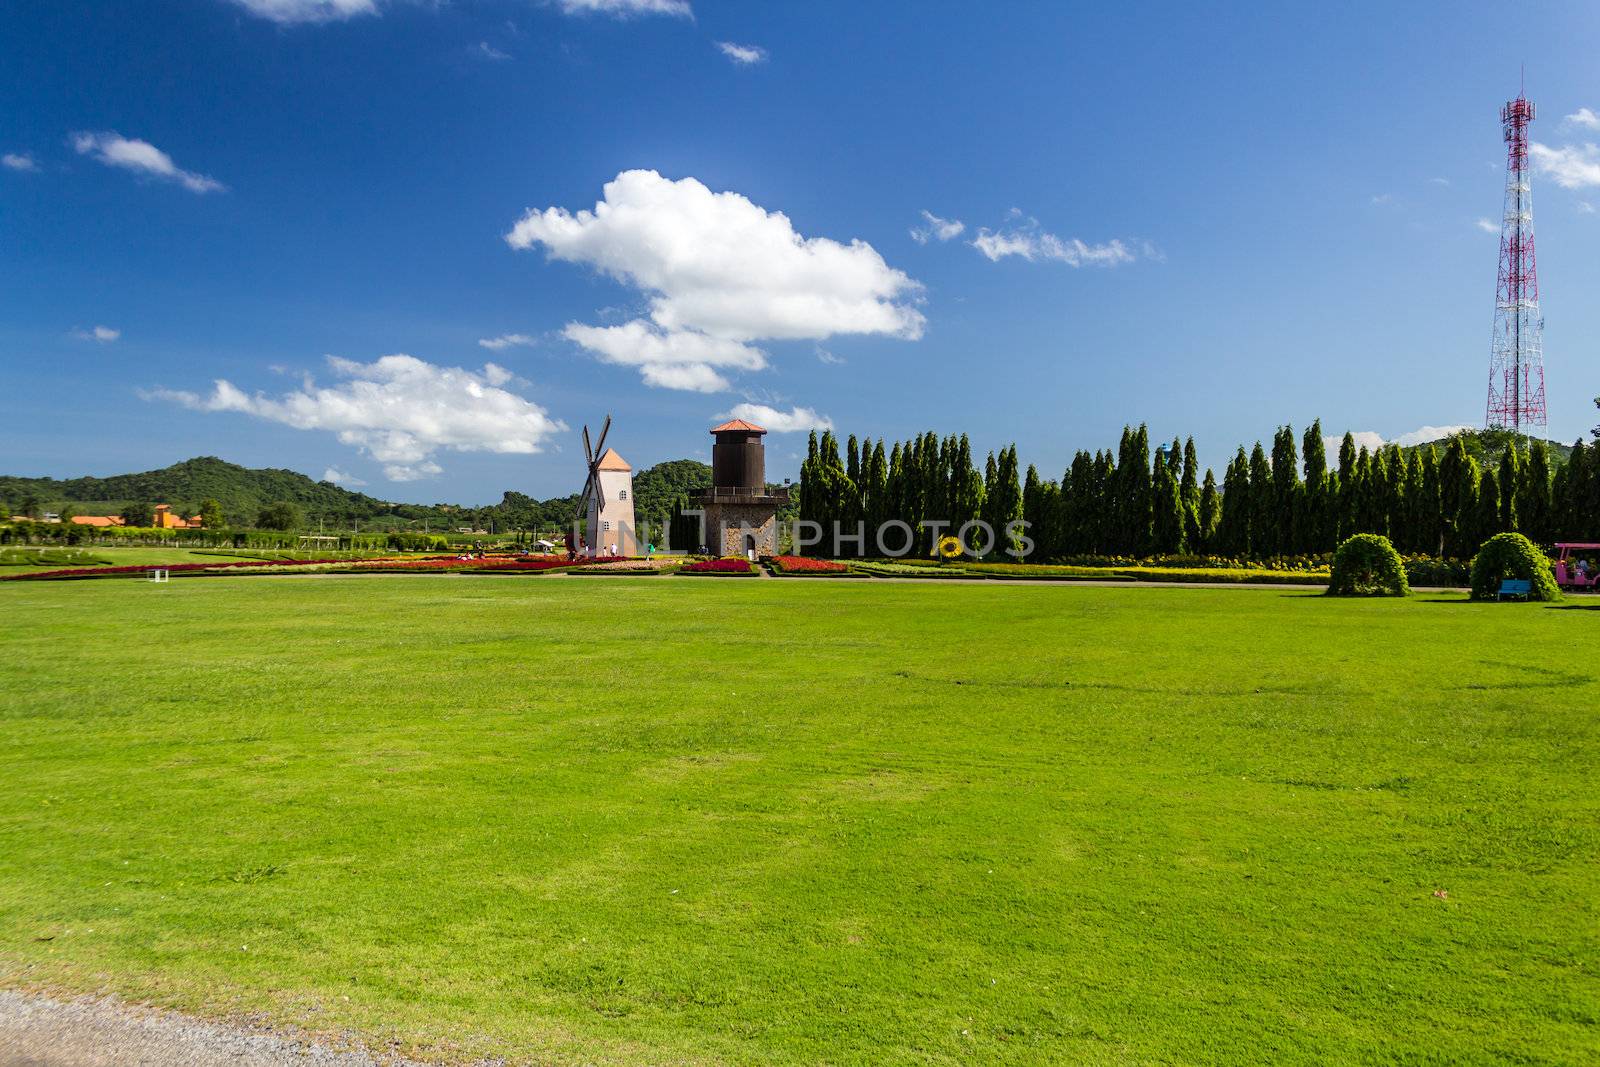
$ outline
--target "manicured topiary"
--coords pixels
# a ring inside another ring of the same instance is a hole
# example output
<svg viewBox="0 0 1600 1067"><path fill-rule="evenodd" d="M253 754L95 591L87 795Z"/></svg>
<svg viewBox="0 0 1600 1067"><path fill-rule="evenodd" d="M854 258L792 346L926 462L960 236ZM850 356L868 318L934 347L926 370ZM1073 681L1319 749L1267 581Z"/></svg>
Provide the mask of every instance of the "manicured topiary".
<svg viewBox="0 0 1600 1067"><path fill-rule="evenodd" d="M1550 560L1526 536L1516 533L1501 533L1484 542L1471 563L1471 598L1477 600L1493 600L1497 598L1501 578L1526 580L1530 582L1529 600L1550 601L1559 599L1559 590L1554 580Z"/></svg>
<svg viewBox="0 0 1600 1067"><path fill-rule="evenodd" d="M1387 537L1375 534L1355 534L1340 544L1333 557L1328 595L1345 596L1406 596L1409 588L1401 557Z"/></svg>

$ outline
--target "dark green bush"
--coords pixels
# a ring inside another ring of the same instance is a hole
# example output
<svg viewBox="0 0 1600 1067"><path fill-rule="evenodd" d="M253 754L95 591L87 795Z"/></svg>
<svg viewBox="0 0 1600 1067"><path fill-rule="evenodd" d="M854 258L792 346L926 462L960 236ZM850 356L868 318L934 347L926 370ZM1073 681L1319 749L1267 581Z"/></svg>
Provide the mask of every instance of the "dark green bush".
<svg viewBox="0 0 1600 1067"><path fill-rule="evenodd" d="M1409 590L1405 569L1398 553L1387 537L1375 534L1356 534L1345 540L1335 551L1327 594L1342 596L1405 596Z"/></svg>
<svg viewBox="0 0 1600 1067"><path fill-rule="evenodd" d="M1559 599L1559 590L1554 580L1550 561L1527 537L1517 533L1501 533L1484 542L1471 564L1471 597L1475 600L1496 600L1500 581L1505 578L1529 580L1530 587L1529 600L1550 601Z"/></svg>

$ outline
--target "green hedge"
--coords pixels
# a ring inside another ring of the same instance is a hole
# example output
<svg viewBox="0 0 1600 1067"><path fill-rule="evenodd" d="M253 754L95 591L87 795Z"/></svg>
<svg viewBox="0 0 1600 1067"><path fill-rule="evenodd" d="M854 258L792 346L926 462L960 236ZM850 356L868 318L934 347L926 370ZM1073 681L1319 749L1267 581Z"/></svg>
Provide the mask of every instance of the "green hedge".
<svg viewBox="0 0 1600 1067"><path fill-rule="evenodd" d="M1346 539L1335 551L1327 592L1331 596L1406 596L1410 590L1402 559L1388 538L1377 534L1356 534Z"/></svg>
<svg viewBox="0 0 1600 1067"><path fill-rule="evenodd" d="M1523 535L1515 533L1502 533L1491 538L1482 545L1471 563L1471 598L1475 600L1493 600L1497 598L1500 581L1506 578L1530 581L1529 600L1554 601L1561 597L1553 576L1551 561Z"/></svg>

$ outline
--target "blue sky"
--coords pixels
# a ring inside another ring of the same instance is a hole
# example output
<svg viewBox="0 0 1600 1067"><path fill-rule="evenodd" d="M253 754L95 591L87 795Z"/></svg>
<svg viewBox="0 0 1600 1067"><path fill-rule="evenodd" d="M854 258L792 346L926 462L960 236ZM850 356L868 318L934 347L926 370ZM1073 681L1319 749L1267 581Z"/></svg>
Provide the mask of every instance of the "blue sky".
<svg viewBox="0 0 1600 1067"><path fill-rule="evenodd" d="M613 412L612 442L635 466L708 452L707 428L726 411L759 412L778 428L829 421L844 435L968 431L980 453L1009 443L1053 477L1077 449L1112 446L1123 423L1147 421L1156 440L1193 433L1209 464L1287 421L1396 438L1422 427L1482 423L1496 262L1504 159L1497 113L1526 62L1541 164L1534 183L1552 436L1571 440L1597 422L1600 208L1600 10L1590 5L1351 5L1230 16L1192 5L720 4L699 0L171 0L113 3L19 0L0 12L0 470L60 476L148 469L195 455L345 477L383 499L488 503L506 489L551 496L582 484L577 428ZM769 472L795 474L805 435L801 428L769 437Z"/></svg>

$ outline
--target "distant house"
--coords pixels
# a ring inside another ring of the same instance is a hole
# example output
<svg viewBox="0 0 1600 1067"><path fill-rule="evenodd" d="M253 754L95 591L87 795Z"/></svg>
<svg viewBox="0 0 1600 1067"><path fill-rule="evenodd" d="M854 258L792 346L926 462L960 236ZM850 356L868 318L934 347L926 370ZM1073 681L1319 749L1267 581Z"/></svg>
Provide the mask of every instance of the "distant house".
<svg viewBox="0 0 1600 1067"><path fill-rule="evenodd" d="M174 513L170 505L160 504L154 506L152 527L163 529L175 529L198 528L202 526L201 516L196 515L186 519ZM117 515L99 516L73 515L70 520L75 524L96 527L113 527L126 525L122 517Z"/></svg>

